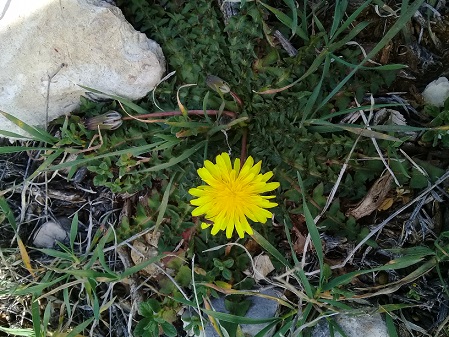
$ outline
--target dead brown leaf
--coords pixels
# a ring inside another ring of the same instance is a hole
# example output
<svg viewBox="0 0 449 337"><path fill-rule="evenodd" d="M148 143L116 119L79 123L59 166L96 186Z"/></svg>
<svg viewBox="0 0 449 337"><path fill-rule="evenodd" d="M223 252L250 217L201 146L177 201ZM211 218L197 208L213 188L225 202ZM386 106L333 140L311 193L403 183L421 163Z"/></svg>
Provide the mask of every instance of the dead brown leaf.
<svg viewBox="0 0 449 337"><path fill-rule="evenodd" d="M381 206L385 199L390 189L391 184L392 180L392 177L389 173L376 180L362 201L354 208L350 209L347 213L348 216L352 216L356 219L359 219L370 214Z"/></svg>

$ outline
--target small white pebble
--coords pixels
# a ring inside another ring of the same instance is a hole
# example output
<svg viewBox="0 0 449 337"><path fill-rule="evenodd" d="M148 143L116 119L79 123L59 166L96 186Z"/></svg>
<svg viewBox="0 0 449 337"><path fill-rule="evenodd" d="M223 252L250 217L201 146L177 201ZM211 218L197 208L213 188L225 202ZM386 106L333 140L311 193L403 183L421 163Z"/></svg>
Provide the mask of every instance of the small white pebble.
<svg viewBox="0 0 449 337"><path fill-rule="evenodd" d="M449 96L449 80L445 77L439 77L438 79L429 83L426 87L422 94L425 102L432 105L439 107L443 107L445 101Z"/></svg>

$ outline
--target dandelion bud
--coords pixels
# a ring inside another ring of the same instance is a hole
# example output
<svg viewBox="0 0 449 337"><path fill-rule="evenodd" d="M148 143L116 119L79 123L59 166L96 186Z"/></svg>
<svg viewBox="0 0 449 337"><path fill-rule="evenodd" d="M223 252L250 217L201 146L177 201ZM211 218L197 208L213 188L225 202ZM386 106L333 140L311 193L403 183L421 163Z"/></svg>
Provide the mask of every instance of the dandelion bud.
<svg viewBox="0 0 449 337"><path fill-rule="evenodd" d="M120 113L115 111L111 110L107 112L107 113L89 118L85 120L85 126L90 130L97 130L98 128L108 130L114 130L121 126L123 121L122 122L122 117Z"/></svg>
<svg viewBox="0 0 449 337"><path fill-rule="evenodd" d="M213 90L218 92L219 93L225 94L230 92L230 88L228 84L225 81L218 77L213 75L208 75L206 79L206 84Z"/></svg>

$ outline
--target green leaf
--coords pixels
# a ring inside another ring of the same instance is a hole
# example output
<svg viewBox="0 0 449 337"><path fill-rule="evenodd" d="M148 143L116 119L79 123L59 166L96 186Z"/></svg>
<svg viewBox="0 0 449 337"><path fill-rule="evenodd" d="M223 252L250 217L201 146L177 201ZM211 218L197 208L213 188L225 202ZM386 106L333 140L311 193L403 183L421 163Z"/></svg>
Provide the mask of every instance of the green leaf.
<svg viewBox="0 0 449 337"><path fill-rule="evenodd" d="M230 270L225 268L225 269L222 270L222 274L223 278L227 280L231 280L232 278L232 274Z"/></svg>
<svg viewBox="0 0 449 337"><path fill-rule="evenodd" d="M9 222L15 233L16 231L17 233L17 224L13 213L8 204L6 200L3 196L0 196L0 209L2 210Z"/></svg>
<svg viewBox="0 0 449 337"><path fill-rule="evenodd" d="M297 25L297 19L296 6L293 1L291 1L285 0L286 3L294 9L293 14L293 20L288 16L284 13L277 9L269 5L262 2L258 2L274 14L279 20L282 23L286 26L291 29L293 34L297 34L300 37L305 41L309 41L309 38L304 30L303 30L298 26Z"/></svg>
<svg viewBox="0 0 449 337"><path fill-rule="evenodd" d="M385 316L385 320L387 327L389 337L398 337L398 334L393 320L391 316L387 313Z"/></svg>
<svg viewBox="0 0 449 337"><path fill-rule="evenodd" d="M158 215L155 226L154 231L154 233L157 233L160 225L162 222L167 208L169 196L170 196L172 184L176 174L173 174L166 188L160 205L158 209Z"/></svg>
<svg viewBox="0 0 449 337"><path fill-rule="evenodd" d="M154 314L155 313L159 312L161 309L160 305L158 301L154 299L150 299L145 302L141 303L140 308L139 306L140 314L143 316L148 317L152 317Z"/></svg>
<svg viewBox="0 0 449 337"><path fill-rule="evenodd" d="M332 41L336 40L338 36L344 32L347 28L355 22L356 22L356 18L360 15L363 10L371 4L372 0L367 0L356 9L346 20L338 29L334 34L331 34L331 41ZM336 20L334 20L333 24L334 24Z"/></svg>
<svg viewBox="0 0 449 337"><path fill-rule="evenodd" d="M16 133L4 130L0 130L0 135L2 135L6 137L8 137L22 139L34 140L33 138L24 136Z"/></svg>
<svg viewBox="0 0 449 337"><path fill-rule="evenodd" d="M15 124L26 132L31 135L33 139L37 141L41 141L45 143L54 144L58 141L58 139L54 137L46 131L29 125L17 118L10 114L0 110L0 114Z"/></svg>
<svg viewBox="0 0 449 337"><path fill-rule="evenodd" d="M226 299L225 300L225 308L231 313L238 316L244 317L251 305L251 301L249 300L242 300L234 301Z"/></svg>
<svg viewBox="0 0 449 337"><path fill-rule="evenodd" d="M75 337L81 333L85 329L94 321L94 317L92 317L87 320L73 328L70 332L66 337Z"/></svg>
<svg viewBox="0 0 449 337"><path fill-rule="evenodd" d="M176 328L171 324L167 322L162 322L161 325L163 332L169 337L174 337L178 336L178 334Z"/></svg>
<svg viewBox="0 0 449 337"><path fill-rule="evenodd" d="M17 336L34 337L36 336L34 331L32 329L26 328L8 328L0 326L0 331L5 333L9 335ZM1 134L1 130L0 132Z"/></svg>
<svg viewBox="0 0 449 337"><path fill-rule="evenodd" d="M228 259L224 261L223 260L223 265L228 268L231 268L234 264L234 260L232 259Z"/></svg>
<svg viewBox="0 0 449 337"><path fill-rule="evenodd" d="M25 180L30 181L31 181L42 172L46 170L53 162L55 160L64 152L64 149L56 149L54 152L49 154L41 165Z"/></svg>
<svg viewBox="0 0 449 337"><path fill-rule="evenodd" d="M418 256L407 256L390 261L388 264L378 267L366 270L361 270L348 273L344 275L339 276L333 279L322 287L324 291L333 289L341 285L346 284L351 281L354 277L365 274L383 270L389 270L402 269L416 264L422 261L425 258ZM419 267L415 269L414 273L424 273L433 268L435 264L435 259L431 259Z"/></svg>
<svg viewBox="0 0 449 337"><path fill-rule="evenodd" d="M181 287L188 287L191 283L192 277L191 273L191 269L188 266L184 265L180 267L175 277L175 281L177 281Z"/></svg>
<svg viewBox="0 0 449 337"><path fill-rule="evenodd" d="M33 325L33 328L35 335L39 337L43 335L41 331L41 326L40 311L40 307L38 301L33 298L32 300L31 307L31 313Z"/></svg>
<svg viewBox="0 0 449 337"><path fill-rule="evenodd" d="M296 32L297 30L301 31L299 27L298 26L298 16L297 12L296 1L292 0L284 0L284 1L292 12L292 19L291 23L292 37ZM304 36L306 38L308 37L304 34L305 35L301 36L304 40Z"/></svg>
<svg viewBox="0 0 449 337"><path fill-rule="evenodd" d="M340 49L341 48L355 37L363 30L369 25L369 22L360 22L356 27L352 28L350 32L341 40L337 42L333 43L328 47L331 52L335 51Z"/></svg>
<svg viewBox="0 0 449 337"><path fill-rule="evenodd" d="M324 282L324 254L322 249L322 245L320 235L316 225L308 207L305 195L303 192L303 200L304 216L305 214L307 228L312 240L313 244L315 248L318 259L321 272L320 273L320 282ZM304 184L299 172L297 170L297 177L298 183L301 189L301 191L305 191Z"/></svg>
<svg viewBox="0 0 449 337"><path fill-rule="evenodd" d="M70 247L73 252L74 249L74 242L75 242L78 231L78 212L76 212L73 217L71 224L70 237Z"/></svg>
<svg viewBox="0 0 449 337"><path fill-rule="evenodd" d="M93 88L81 85L77 85L82 88L94 93L106 96L111 98L120 102L124 105L130 108L140 114L148 114L149 112L150 111L146 110L138 105L123 97L117 95L113 95L102 92Z"/></svg>
<svg viewBox="0 0 449 337"><path fill-rule="evenodd" d="M18 146L3 146L5 147L0 147L0 154L5 154L18 152L31 151L45 151L50 149L43 147L38 147Z"/></svg>

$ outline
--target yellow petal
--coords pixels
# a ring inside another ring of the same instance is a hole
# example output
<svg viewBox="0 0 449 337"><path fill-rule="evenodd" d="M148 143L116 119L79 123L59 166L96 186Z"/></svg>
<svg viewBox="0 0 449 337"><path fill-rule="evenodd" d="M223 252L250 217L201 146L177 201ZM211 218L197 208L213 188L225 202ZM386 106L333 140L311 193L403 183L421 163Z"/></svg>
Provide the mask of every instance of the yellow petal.
<svg viewBox="0 0 449 337"><path fill-rule="evenodd" d="M251 156L247 158L242 168L241 168L239 176L246 177L248 174L250 170L254 163L254 161L252 157Z"/></svg>
<svg viewBox="0 0 449 337"><path fill-rule="evenodd" d="M234 169L237 173L237 175L239 174L241 166L240 159L238 158L236 158L234 162Z"/></svg>
<svg viewBox="0 0 449 337"><path fill-rule="evenodd" d="M209 185L214 186L212 185L217 185L218 181L214 178L206 168L201 168L197 170L198 175L202 178L201 179Z"/></svg>
<svg viewBox="0 0 449 337"><path fill-rule="evenodd" d="M230 172L232 169L232 167L229 155L227 155L229 154L225 152L216 157L216 162L218 166L222 172Z"/></svg>
<svg viewBox="0 0 449 337"><path fill-rule="evenodd" d="M256 176L260 173L261 167L262 162L260 161L257 163L251 168L250 173L255 175Z"/></svg>
<svg viewBox="0 0 449 337"><path fill-rule="evenodd" d="M204 229L209 228L207 227L211 226L211 224L203 222L201 224L201 228Z"/></svg>

